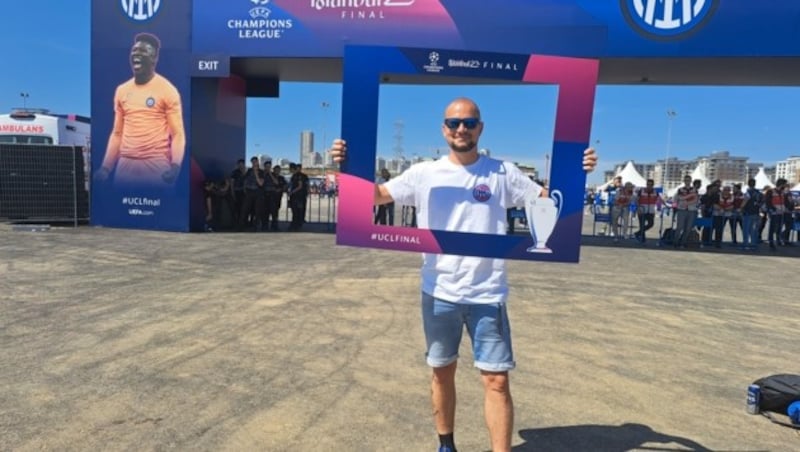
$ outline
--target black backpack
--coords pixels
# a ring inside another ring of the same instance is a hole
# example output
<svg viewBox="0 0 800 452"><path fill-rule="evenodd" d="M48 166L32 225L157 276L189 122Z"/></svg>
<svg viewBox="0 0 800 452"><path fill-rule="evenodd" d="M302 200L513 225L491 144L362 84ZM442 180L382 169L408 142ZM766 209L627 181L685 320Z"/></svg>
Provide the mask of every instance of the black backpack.
<svg viewBox="0 0 800 452"><path fill-rule="evenodd" d="M786 415L788 406L793 402L800 401L800 375L784 374L779 374L757 379L753 384L760 386L760 399L758 404L759 412L775 423L797 429L800 429L800 425L779 421L774 418L771 413L777 413L782 415Z"/></svg>
<svg viewBox="0 0 800 452"><path fill-rule="evenodd" d="M742 213L745 215L754 215L758 214L762 203L764 195L759 190L753 189L752 190L748 189L749 198L742 208Z"/></svg>

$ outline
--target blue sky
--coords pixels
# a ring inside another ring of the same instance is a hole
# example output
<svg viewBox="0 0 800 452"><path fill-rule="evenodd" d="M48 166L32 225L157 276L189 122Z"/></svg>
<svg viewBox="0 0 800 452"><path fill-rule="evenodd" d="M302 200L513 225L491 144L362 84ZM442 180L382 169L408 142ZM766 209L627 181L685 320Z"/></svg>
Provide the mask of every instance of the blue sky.
<svg viewBox="0 0 800 452"><path fill-rule="evenodd" d="M668 156L689 159L720 150L769 165L793 155L800 155L796 136L800 88L652 86L599 86L596 94L591 143L596 145L601 157L599 170L589 177L590 184L601 181L602 171L626 160L649 162ZM381 87L378 154L392 156L397 143L395 136L402 130L402 146L406 157L435 155L436 149L444 149L439 127L444 107L451 98L464 95L476 99L481 107L486 127L480 146L491 149L492 155L543 168L552 141L556 88L548 86L390 86ZM90 1L41 0L34 7L27 2L5 2L3 17L10 18L0 30L9 64L0 73L0 113L24 104L20 93L28 93L27 106L46 108L59 113L90 114ZM313 83L282 83L280 99L253 99L248 102L248 155L260 153L297 160L301 130L315 131L318 149L339 133L340 125L341 86L337 84ZM669 109L676 112L670 130Z"/></svg>

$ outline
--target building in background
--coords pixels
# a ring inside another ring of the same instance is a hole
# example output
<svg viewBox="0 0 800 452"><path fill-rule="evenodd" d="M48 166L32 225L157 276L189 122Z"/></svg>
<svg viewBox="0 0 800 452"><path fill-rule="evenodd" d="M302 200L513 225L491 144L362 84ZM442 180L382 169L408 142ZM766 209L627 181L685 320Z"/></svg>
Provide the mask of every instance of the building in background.
<svg viewBox="0 0 800 452"><path fill-rule="evenodd" d="M785 178L788 182L792 186L800 182L800 156L792 156L787 159L776 163L775 174L775 178Z"/></svg>
<svg viewBox="0 0 800 452"><path fill-rule="evenodd" d="M710 181L718 180L722 181L723 185L730 185L734 183L743 182L747 177L747 157L732 157L728 151L719 151L711 153L708 157L700 157L696 159L697 165Z"/></svg>
<svg viewBox="0 0 800 452"><path fill-rule="evenodd" d="M299 162L305 167L311 167L314 163L314 133L308 129L301 132L300 141L300 149Z"/></svg>
<svg viewBox="0 0 800 452"><path fill-rule="evenodd" d="M706 156L702 156L689 160L683 160L673 157L666 160L662 159L652 163L634 163L635 167L640 174L646 178L652 178L657 186L664 187L668 190L683 184L683 177L693 172L698 166L705 177L712 181L719 179L726 185L737 183L744 183L747 179L755 176L763 166L765 174L773 180L777 177L784 177L789 181L794 170L795 181L800 180L800 157L792 157L782 162L778 162L778 166L765 168L763 163L757 162L748 162L748 157L731 156L728 151L716 151ZM604 181L608 182L625 167L627 161L616 164L612 170L604 172Z"/></svg>

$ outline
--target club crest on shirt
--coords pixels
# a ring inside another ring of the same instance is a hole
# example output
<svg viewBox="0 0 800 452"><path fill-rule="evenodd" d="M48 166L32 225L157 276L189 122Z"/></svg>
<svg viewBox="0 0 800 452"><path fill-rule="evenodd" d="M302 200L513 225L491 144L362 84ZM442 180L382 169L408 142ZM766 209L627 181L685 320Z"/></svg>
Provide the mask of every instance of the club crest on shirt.
<svg viewBox="0 0 800 452"><path fill-rule="evenodd" d="M489 200L492 195L489 187L485 184L481 184L476 186L473 190L473 195L474 199L480 202L485 202Z"/></svg>
<svg viewBox="0 0 800 452"><path fill-rule="evenodd" d="M155 104L155 99L152 97L148 97L146 100L146 106L150 108L152 108Z"/></svg>

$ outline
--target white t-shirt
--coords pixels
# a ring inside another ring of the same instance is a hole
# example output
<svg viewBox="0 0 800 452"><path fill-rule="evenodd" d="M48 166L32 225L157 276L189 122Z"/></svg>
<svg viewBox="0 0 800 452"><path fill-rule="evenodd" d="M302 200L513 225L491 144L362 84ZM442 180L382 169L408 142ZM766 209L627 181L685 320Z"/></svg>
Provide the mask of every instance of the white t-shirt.
<svg viewBox="0 0 800 452"><path fill-rule="evenodd" d="M526 196L537 198L543 189L527 177L513 164L481 155L475 163L465 166L452 163L447 156L435 161L421 162L386 183L385 187L396 203L416 207L417 223L419 228L425 229L502 235L506 233L506 209L513 207L523 207ZM422 290L440 299L457 303L473 303L477 304L505 302L508 292L505 269L505 260L501 259L443 254L423 253L422 280Z"/></svg>

